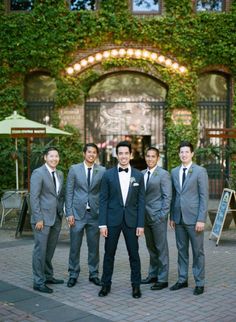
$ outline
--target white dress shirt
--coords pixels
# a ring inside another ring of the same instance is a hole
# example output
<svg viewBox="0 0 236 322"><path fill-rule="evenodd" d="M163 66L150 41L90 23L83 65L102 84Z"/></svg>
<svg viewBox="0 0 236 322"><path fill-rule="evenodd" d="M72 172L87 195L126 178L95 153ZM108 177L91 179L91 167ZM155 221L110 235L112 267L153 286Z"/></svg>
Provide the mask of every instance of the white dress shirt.
<svg viewBox="0 0 236 322"><path fill-rule="evenodd" d="M93 171L94 165L93 165L89 167L87 165L84 160L83 164L84 163L85 172L86 174L86 178L88 178L88 168L92 169L90 171L90 184L91 186ZM86 208L86 209L90 209L90 206L88 202Z"/></svg>
<svg viewBox="0 0 236 322"><path fill-rule="evenodd" d="M119 179L122 194L123 204L125 205L128 193L130 183L131 173L131 167L129 164L128 168L128 172L123 171L119 172L118 172ZM118 170L119 171L119 167L123 168L118 164Z"/></svg>
<svg viewBox="0 0 236 322"><path fill-rule="evenodd" d="M49 172L52 178L53 181L53 176L52 172L54 172L55 179L56 183L56 190L57 194L58 194L60 186L60 184L57 176L56 169L54 170L51 169L47 164L46 162L45 165Z"/></svg>
<svg viewBox="0 0 236 322"><path fill-rule="evenodd" d="M183 171L184 167L186 169L185 172L186 178L188 173L188 172L191 166L192 166L192 162L187 166L182 165L179 172L179 179L181 189L182 187L182 181L183 175Z"/></svg>
<svg viewBox="0 0 236 322"><path fill-rule="evenodd" d="M145 174L144 173L144 177L145 189L146 189L148 174L148 170L150 172L149 179L149 181L151 177L157 166L151 169L147 168L147 170Z"/></svg>

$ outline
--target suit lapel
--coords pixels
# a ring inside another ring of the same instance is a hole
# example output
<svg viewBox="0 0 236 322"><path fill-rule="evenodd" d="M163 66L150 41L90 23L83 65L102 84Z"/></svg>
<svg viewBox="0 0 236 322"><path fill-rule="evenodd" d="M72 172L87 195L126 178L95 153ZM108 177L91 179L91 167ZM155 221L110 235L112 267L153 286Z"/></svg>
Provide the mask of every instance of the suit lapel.
<svg viewBox="0 0 236 322"><path fill-rule="evenodd" d="M176 171L173 177L175 186L180 193L181 190L180 182L179 178L179 174L181 166L179 166L176 170Z"/></svg>
<svg viewBox="0 0 236 322"><path fill-rule="evenodd" d="M55 187L53 181L52 177L46 166L47 165L44 165L44 169L45 175L51 187L52 192L57 195Z"/></svg>
<svg viewBox="0 0 236 322"><path fill-rule="evenodd" d="M118 188L118 193L121 206L122 204L123 206L123 201L121 188L119 179L118 170L116 166L114 169L114 183L117 188Z"/></svg>

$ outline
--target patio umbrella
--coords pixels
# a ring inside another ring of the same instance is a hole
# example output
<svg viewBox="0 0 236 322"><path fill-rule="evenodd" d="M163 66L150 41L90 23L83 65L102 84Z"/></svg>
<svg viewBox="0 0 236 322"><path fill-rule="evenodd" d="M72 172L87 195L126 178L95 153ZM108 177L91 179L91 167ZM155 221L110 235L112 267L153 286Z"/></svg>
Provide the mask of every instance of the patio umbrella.
<svg viewBox="0 0 236 322"><path fill-rule="evenodd" d="M17 152L17 138L27 138L28 164L28 191L29 189L30 165L30 160L29 156L30 150L30 138L43 137L52 137L64 135L71 135L71 133L52 127L30 120L20 115L14 110L14 113L0 122L0 138L4 138L10 137L15 138L15 147ZM16 189L19 190L18 167L18 162L17 157L15 161L16 169Z"/></svg>

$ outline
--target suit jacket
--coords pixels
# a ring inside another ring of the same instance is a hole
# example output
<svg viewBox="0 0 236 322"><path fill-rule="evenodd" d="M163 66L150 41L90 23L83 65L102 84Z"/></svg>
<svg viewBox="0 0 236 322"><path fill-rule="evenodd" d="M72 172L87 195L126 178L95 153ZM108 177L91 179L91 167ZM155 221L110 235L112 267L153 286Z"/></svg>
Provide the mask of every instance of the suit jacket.
<svg viewBox="0 0 236 322"><path fill-rule="evenodd" d="M169 173L165 170L158 166L157 166L153 172L149 180L145 193L145 220L146 224L155 222L159 223L167 219L170 209L171 200L172 194L172 188L171 181ZM145 174L148 170L143 170L142 173Z"/></svg>
<svg viewBox="0 0 236 322"><path fill-rule="evenodd" d="M122 194L120 186L118 171L117 167L115 167L106 171L102 179L100 197L99 225L116 226L120 225L124 219L128 227L133 228L140 227L144 227L144 211L145 207L144 194L144 185L143 174L138 170L131 167L131 176L129 188L127 197L125 205L123 203Z"/></svg>
<svg viewBox="0 0 236 322"><path fill-rule="evenodd" d="M63 183L64 177L62 172L56 169L56 173L59 183L59 190L58 194L57 194L53 181L52 177L45 165L44 165L34 170L31 176L30 193L31 219L31 223L35 224L43 219L45 226L50 226L54 225L57 214L62 217L63 213L64 199L64 192Z"/></svg>
<svg viewBox="0 0 236 322"><path fill-rule="evenodd" d="M66 187L66 199L65 204L66 212L66 216L70 216L72 215L78 220L82 219L85 215L88 201L91 209L91 214L94 218L98 218L99 206L99 196L101 180L103 175L106 169L100 165L94 164L92 176L90 186L88 187L87 179L85 169L84 162L78 164L72 165L69 170Z"/></svg>
<svg viewBox="0 0 236 322"><path fill-rule="evenodd" d="M173 191L173 196L171 206L171 214L170 219L179 224L181 217L182 212L183 221L188 225L194 225L198 221L205 222L208 209L208 176L205 168L199 166L193 163L189 170L184 183L182 190L179 182L179 173L181 166L174 168L171 172Z"/></svg>

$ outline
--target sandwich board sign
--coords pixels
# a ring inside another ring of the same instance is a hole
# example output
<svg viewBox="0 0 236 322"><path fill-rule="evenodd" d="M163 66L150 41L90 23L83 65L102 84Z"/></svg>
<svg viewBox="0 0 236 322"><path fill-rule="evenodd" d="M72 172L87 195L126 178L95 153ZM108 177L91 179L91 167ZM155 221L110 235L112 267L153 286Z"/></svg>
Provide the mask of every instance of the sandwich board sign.
<svg viewBox="0 0 236 322"><path fill-rule="evenodd" d="M234 190L225 188L222 193L220 202L218 208L214 223L212 229L209 239L211 239L212 234L213 235L217 238L216 245L217 247L219 242L225 219L226 218L231 199L234 198L236 201L236 193Z"/></svg>

